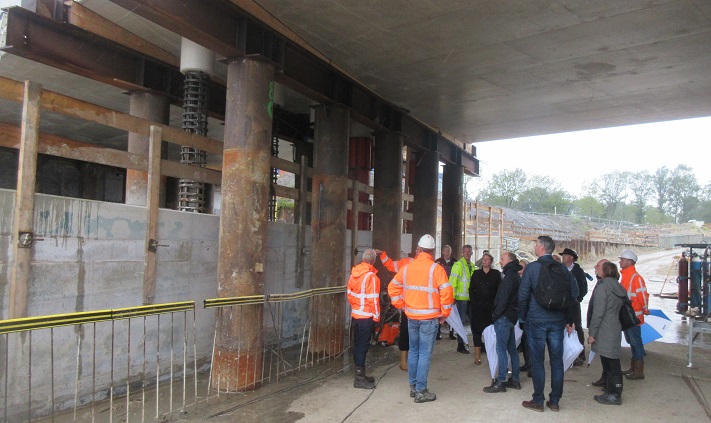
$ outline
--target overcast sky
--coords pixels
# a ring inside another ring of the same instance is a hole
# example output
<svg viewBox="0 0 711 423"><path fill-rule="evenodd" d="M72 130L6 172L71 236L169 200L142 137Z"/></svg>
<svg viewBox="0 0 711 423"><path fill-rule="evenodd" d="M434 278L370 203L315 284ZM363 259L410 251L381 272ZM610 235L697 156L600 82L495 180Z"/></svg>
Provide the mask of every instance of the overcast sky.
<svg viewBox="0 0 711 423"><path fill-rule="evenodd" d="M653 172L664 164L671 170L681 163L692 167L700 187L711 183L711 117L559 134L476 143L477 155L481 164L481 180L471 186L474 193L495 174L505 169L521 168L529 175L547 175L557 180L567 192L578 197L582 194L582 187L601 175L619 170L637 171L646 170Z"/></svg>

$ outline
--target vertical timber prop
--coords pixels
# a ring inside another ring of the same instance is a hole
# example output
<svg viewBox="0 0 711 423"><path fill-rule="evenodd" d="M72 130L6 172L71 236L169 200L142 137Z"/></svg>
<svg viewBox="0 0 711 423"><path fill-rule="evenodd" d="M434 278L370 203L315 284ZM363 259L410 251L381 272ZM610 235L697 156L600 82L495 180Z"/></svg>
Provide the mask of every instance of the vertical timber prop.
<svg viewBox="0 0 711 423"><path fill-rule="evenodd" d="M19 168L15 204L13 218L13 249L14 261L11 273L10 290L9 318L19 318L27 316L28 306L28 297L31 269L32 250L34 238L33 226L34 220L34 203L36 176L37 154L39 136L40 98L43 86L29 81L25 81L23 107L22 112Z"/></svg>
<svg viewBox="0 0 711 423"><path fill-rule="evenodd" d="M348 187L348 157L350 114L347 108L339 106L321 106L316 107L316 118L312 213L312 259L311 282L312 288L337 286L345 284L345 249ZM325 358L341 352L344 348L345 336L345 295L326 295L313 297L311 316L312 326L310 350L319 358Z"/></svg>
<svg viewBox="0 0 711 423"><path fill-rule="evenodd" d="M218 294L220 298L264 294L264 268L266 260L267 216L271 169L270 165L272 121L274 64L256 57L244 57L232 61L228 66L227 96L222 181L222 194L217 277L218 281ZM214 359L212 367L212 381L220 381L218 390L241 391L257 388L261 383L263 363L263 304L235 306L218 312Z"/></svg>

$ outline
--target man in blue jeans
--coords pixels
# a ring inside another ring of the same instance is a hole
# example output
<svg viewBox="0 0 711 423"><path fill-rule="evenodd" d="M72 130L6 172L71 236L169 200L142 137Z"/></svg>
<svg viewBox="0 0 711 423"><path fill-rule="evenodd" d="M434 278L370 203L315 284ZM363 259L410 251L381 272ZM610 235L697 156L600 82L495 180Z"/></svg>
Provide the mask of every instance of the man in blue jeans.
<svg viewBox="0 0 711 423"><path fill-rule="evenodd" d="M504 276L496 294L492 314L492 318L496 335L496 352L498 360L498 376L491 385L482 389L486 393L506 392L507 388L521 389L520 380L519 357L516 347L514 327L518 318L517 308L520 279L518 272L522 268L515 254L504 251L501 256L500 263ZM512 377L507 380L509 355L511 357Z"/></svg>
<svg viewBox="0 0 711 423"><path fill-rule="evenodd" d="M428 390L427 382L432 353L439 324L449 316L454 302L452 287L442 266L434 262L435 241L431 235L426 234L419 240L418 245L423 250L413 261L398 271L387 287L393 306L403 310L408 318L409 343L408 372L410 388L410 397L414 398L414 403L422 403L436 400L436 395Z"/></svg>
<svg viewBox="0 0 711 423"><path fill-rule="evenodd" d="M566 327L569 334L574 330L572 315L568 310L562 311L549 310L539 304L534 296L542 266L555 262L552 255L556 245L550 236L539 236L534 247L535 254L539 257L537 261L533 262L526 266L522 278L518 296L518 309L519 320L524 323L528 339L534 392L531 401L523 401L522 406L535 411L544 412L544 406L545 370L544 366L545 348L547 344L551 370L551 392L548 399L545 403L548 408L555 412L559 411L559 402L563 392L563 379L564 375L563 360L563 338ZM578 287L574 276L566 270L570 285L569 300L570 305L575 301L578 295Z"/></svg>

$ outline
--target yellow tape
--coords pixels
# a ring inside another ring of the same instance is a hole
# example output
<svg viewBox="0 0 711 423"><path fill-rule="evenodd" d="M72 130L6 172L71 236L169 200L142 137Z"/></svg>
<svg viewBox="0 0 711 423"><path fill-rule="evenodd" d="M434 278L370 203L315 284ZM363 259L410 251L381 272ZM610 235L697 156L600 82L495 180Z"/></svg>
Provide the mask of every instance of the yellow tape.
<svg viewBox="0 0 711 423"><path fill-rule="evenodd" d="M167 303L132 307L115 309L40 316L4 320L0 320L0 334L20 332L58 327L100 322L176 312L193 310L195 306L195 301L184 301L186 302Z"/></svg>
<svg viewBox="0 0 711 423"><path fill-rule="evenodd" d="M204 300L204 308L223 307L227 306L257 304L283 302L306 298L310 298L319 295L346 293L346 285L343 286L316 288L293 293L279 294L259 295L235 297L231 297L208 299Z"/></svg>

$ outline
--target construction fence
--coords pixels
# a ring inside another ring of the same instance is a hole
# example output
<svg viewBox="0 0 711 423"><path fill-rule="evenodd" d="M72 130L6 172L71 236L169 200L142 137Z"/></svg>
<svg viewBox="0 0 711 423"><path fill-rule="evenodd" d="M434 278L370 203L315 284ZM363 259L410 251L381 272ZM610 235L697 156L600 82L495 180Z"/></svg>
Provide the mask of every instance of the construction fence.
<svg viewBox="0 0 711 423"><path fill-rule="evenodd" d="M348 305L344 300L345 286L313 289L295 293L212 299L205 300L204 307L216 313L212 353L208 360L198 357L195 301L191 301L6 320L0 321L0 398L3 408L0 418L5 422L20 422L44 419L54 421L55 417L62 415L64 421L94 422L172 420L189 411L193 412L232 399L234 394L279 381L285 376L336 359L350 349ZM314 322L333 302L345 304L331 318L333 331L314 330ZM217 338L226 334L236 341L233 348L215 348ZM243 324L244 316L263 316L263 328ZM257 333L258 342L240 342ZM232 327L220 327L231 320ZM295 309L311 311L295 313Z"/></svg>

